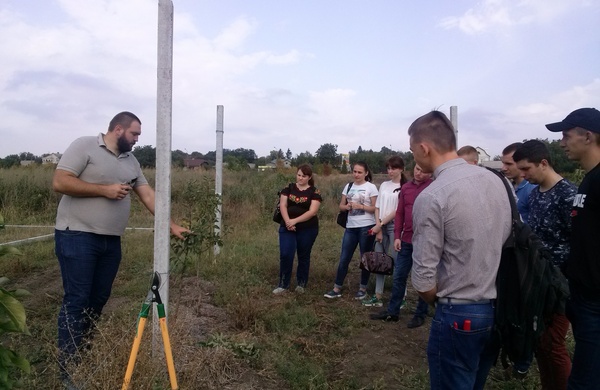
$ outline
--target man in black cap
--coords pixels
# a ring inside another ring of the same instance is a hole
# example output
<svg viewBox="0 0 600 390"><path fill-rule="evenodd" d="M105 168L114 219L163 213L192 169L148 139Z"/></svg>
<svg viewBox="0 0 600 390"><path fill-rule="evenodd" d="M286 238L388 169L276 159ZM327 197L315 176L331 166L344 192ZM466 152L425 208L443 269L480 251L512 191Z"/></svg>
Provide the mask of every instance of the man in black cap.
<svg viewBox="0 0 600 390"><path fill-rule="evenodd" d="M560 145L565 151L569 159L578 161L586 173L579 187L574 201L571 215L572 221L571 248L565 271L570 284L571 296L567 303L566 314L572 325L574 337L576 343L571 374L569 378L568 389L588 389L597 388L597 375L600 370L600 111L594 108L581 108L570 113L563 121L546 125L551 132L562 132L563 136Z"/></svg>

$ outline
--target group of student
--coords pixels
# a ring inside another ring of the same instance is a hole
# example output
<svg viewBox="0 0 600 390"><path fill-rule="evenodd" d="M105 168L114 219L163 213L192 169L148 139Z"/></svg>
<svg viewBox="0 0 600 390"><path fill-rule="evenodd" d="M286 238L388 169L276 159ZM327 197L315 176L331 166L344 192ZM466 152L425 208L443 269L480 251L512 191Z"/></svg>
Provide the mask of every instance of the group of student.
<svg viewBox="0 0 600 390"><path fill-rule="evenodd" d="M493 329L496 292L495 280L503 244L511 232L510 203L502 182L485 168L476 166L479 157L475 148L467 146L457 150L453 126L443 112L433 111L415 120L409 129L410 148L415 158L412 180L407 182L403 174L404 163L399 156L392 156L386 162L389 178L377 188L371 181L372 175L366 163L358 162L352 166L354 181L344 187L339 209L349 213L334 285L323 297L333 299L341 297L344 280L357 245L361 254L374 249L385 251L395 259L391 297L387 309L370 316L373 320L398 321L409 272L419 299L414 315L408 324L409 329L423 325L430 304L435 307L427 350L431 389L482 389L490 369L498 355ZM552 315L535 352L543 389L600 389L594 374L600 370L600 176L600 112L593 108L582 108L571 113L562 121L546 125L549 131L562 132L561 146L569 158L580 163L586 174L579 188L554 171L549 150L542 141L532 140L507 146L502 153L502 173L513 185L520 215L551 253L553 262L568 277L571 294L564 307ZM315 188L310 167L306 165L298 169L296 185L282 191L281 200L283 221L279 229L281 256L280 282L274 294L289 290L294 254L298 252L297 291L304 291L308 277L311 249L318 233L317 211L322 200L319 190ZM366 306L382 307L383 276L377 275L374 296L368 297L369 272L362 270L359 287L354 296ZM533 356L523 361L513 362L512 375L517 378L525 377L533 360ZM572 361L565 342L570 325L574 332L575 348Z"/></svg>
<svg viewBox="0 0 600 390"><path fill-rule="evenodd" d="M414 166L412 180L408 182L404 174L405 164L401 156L395 155L385 160L389 180L382 182L378 189L372 182L372 174L366 162L356 162L352 167L353 181L344 186L339 207L342 212L348 212L347 224L343 235L341 252L333 289L325 294L325 298L335 299L342 296L342 287L355 251L358 246L361 254L373 250L388 253L394 260L393 286L388 308L370 316L373 320L398 321L401 307L404 303L408 277L412 266L412 206L417 195L431 183L431 174L424 173L418 165ZM273 290L274 295L289 291L294 257L297 252L298 262L296 275L297 283L295 291L304 293L310 265L310 253L318 233L318 209L322 200L320 192L313 184L311 166L303 165L298 168L295 185L282 189L280 203L283 220L279 228L280 258L279 286ZM353 298L361 301L364 307L382 307L385 275L376 275L375 293L369 297L367 290L370 274L367 270L361 270L360 285ZM423 325L428 309L428 304L419 298L414 318L408 323L409 329Z"/></svg>

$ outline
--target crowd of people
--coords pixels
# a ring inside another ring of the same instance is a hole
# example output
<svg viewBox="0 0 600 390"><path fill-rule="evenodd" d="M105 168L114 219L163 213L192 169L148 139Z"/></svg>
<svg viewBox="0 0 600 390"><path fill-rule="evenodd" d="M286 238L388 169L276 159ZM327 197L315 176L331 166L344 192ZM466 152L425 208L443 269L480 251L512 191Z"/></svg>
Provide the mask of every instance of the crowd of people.
<svg viewBox="0 0 600 390"><path fill-rule="evenodd" d="M398 156L392 156L386 162L389 178L377 188L372 182L372 173L365 162L355 162L352 167L353 181L343 187L339 210L348 213L334 285L323 297L334 300L341 297L345 279L357 245L361 256L368 251L384 251L394 258L392 289L387 308L369 316L374 320L398 322L406 291L409 273L419 297L414 314L406 327L413 328L424 325L430 306L434 308L427 350L431 389L482 389L492 366L498 358L498 344L494 338L496 281L503 245L511 233L512 225L509 198L502 182L489 170L478 166L478 153L474 147L467 145L457 150L454 128L446 115L438 111L432 111L415 120L409 128L410 145L415 161L411 181L406 181L404 161ZM512 184L520 217L539 238L569 282L570 298L547 319L547 326L534 353L543 389L594 389L600 387L593 376L600 368L600 168L600 112L593 108L581 108L570 113L564 120L546 125L549 131L562 133L560 144L569 159L579 162L586 174L578 188L554 170L549 150L543 142L536 140L511 143L502 152L502 174ZM281 200L293 213L282 207L283 220L279 229L281 254L280 283L273 293L278 294L288 290L295 250L298 254L297 291L305 292L311 251L318 232L317 212L322 199L312 180L311 168L304 166L298 170L294 191L282 192ZM367 307L383 307L384 276L377 274L374 295L367 295L370 273L363 269L354 297ZM523 361L512 362L511 377L526 378L534 355ZM570 326L573 332L576 347L571 360L565 341ZM304 234L298 223L310 220L313 232Z"/></svg>
<svg viewBox="0 0 600 390"><path fill-rule="evenodd" d="M503 246L512 230L510 203L503 182L493 173L477 165L477 150L469 145L457 150L454 128L444 113L433 111L416 119L407 130L415 163L410 182L404 177L405 162L398 156L391 156L386 163L389 179L378 187L372 183L372 172L364 161L352 164L353 181L343 187L339 210L348 213L334 285L323 297L333 300L340 298L354 252L383 251L394 258L392 289L387 308L371 315L371 319L397 323L407 289L408 273L419 296L414 315L407 325L410 329L424 325L430 306L434 308L427 350L431 389L482 389L499 352L494 337L496 278ZM550 316L535 353L543 389L600 389L594 374L600 371L600 168L600 112L593 108L581 108L570 113L564 120L546 125L549 131L563 133L560 144L569 159L579 162L586 174L578 188L554 170L550 154L544 142L534 140L508 145L502 153L502 173L513 185L518 211L552 256L552 261L569 280L570 298ZM128 221L132 190L153 214L155 195L131 151L141 133L141 120L130 112L121 112L110 121L106 134L77 138L64 153L53 176L53 189L63 195L56 214L55 247L65 291L58 319L59 364L66 388L73 388L66 367L77 362L84 339L89 336L108 299L121 259L121 237ZM319 233L318 210L323 200L309 165L298 166L296 181L280 193L281 222L279 228L280 261L279 284L272 292L279 295L290 290L294 258L298 256L295 292L304 293L308 283L312 248ZM384 277L377 274L374 295L367 295L370 273L363 269L354 297L368 307L383 307ZM527 375L534 356L513 363L511 374L519 379ZM571 326L576 346L571 360L564 341ZM171 234L181 239L189 230L170 221Z"/></svg>

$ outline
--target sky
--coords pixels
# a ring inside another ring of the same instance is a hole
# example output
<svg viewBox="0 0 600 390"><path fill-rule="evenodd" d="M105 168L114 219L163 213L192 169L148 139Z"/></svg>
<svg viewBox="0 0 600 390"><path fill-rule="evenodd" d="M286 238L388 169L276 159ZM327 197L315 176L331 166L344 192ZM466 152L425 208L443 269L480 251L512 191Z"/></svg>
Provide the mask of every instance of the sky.
<svg viewBox="0 0 600 390"><path fill-rule="evenodd" d="M217 105L224 105L224 147L253 149L260 158L273 150L315 153L325 142L337 145L338 154L362 149L378 151L383 147L401 151L409 151L407 129L415 119L435 108L449 114L450 106L458 106L458 146L469 145L483 147L492 158L510 143L532 138L560 139L560 134L547 132L544 124L559 121L575 108L600 106L600 2L593 0L455 0L451 1L347 0L212 0L174 0L172 150L204 153L216 149ZM142 120L142 133L137 146L156 145L158 0L0 0L0 158L27 151L37 155L64 151L75 138L105 132L111 118L120 111L132 111Z"/></svg>

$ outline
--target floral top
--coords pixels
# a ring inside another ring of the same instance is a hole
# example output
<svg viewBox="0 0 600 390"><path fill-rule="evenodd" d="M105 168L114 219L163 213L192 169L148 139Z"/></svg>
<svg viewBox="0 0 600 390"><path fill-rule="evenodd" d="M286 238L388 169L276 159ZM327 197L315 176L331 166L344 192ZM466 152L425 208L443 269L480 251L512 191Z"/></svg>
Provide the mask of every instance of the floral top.
<svg viewBox="0 0 600 390"><path fill-rule="evenodd" d="M309 211L312 200L322 202L321 192L316 187L312 186L303 191L298 188L295 184L285 187L280 194L288 197L287 208L288 214L290 218L295 218ZM318 227L318 217L314 216L309 220L296 224L296 230L311 227ZM286 222L282 221L280 225L284 226Z"/></svg>

